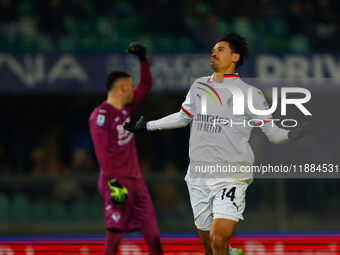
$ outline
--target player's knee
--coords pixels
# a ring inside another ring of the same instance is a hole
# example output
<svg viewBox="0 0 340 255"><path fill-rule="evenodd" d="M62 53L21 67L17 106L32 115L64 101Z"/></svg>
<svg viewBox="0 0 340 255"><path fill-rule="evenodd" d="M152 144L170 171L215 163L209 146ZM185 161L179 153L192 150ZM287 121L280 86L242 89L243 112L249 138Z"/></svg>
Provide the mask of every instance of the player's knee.
<svg viewBox="0 0 340 255"><path fill-rule="evenodd" d="M221 249L225 247L229 246L229 238L231 237L219 234L212 233L210 236L211 240L211 244L214 249Z"/></svg>

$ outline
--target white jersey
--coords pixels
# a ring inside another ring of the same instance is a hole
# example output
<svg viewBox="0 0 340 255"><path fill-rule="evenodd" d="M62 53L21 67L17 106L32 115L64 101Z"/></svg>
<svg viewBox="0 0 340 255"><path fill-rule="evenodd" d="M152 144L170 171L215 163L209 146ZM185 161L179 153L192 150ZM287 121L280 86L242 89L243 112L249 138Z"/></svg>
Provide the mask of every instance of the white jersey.
<svg viewBox="0 0 340 255"><path fill-rule="evenodd" d="M158 120L147 122L147 130L156 130L169 129L183 127L191 122L191 129L189 145L189 151L190 163L185 180L194 185L208 185L217 184L223 182L232 182L240 180L251 179L253 175L251 172L240 171L245 166L251 166L254 161L254 155L249 142L251 131L253 126L260 125L261 129L273 143L281 143L287 141L288 130L279 128L273 123L271 114L264 115L254 114L255 109L261 111L268 109L268 105L262 92L258 89L243 82L238 75L225 75L224 79L222 83L215 82L212 77L203 77L195 80L192 85L181 108L180 112L170 115ZM254 109L250 109L248 106L248 98L253 100L250 102Z"/></svg>
<svg viewBox="0 0 340 255"><path fill-rule="evenodd" d="M252 95L253 107L258 110L268 110L268 105L261 91L247 84L240 79L238 75L226 75L222 83L217 83L210 77L203 77L195 80L190 89L182 106L182 110L192 117L192 121L189 146L189 150L190 164L186 178L187 181L193 184L207 184L207 178L209 183L234 179L243 179L252 178L252 173L240 173L240 166L249 166L253 164L254 160L254 155L249 142L252 127L259 123L266 122L271 119L271 115L254 115L249 109L247 104L249 91ZM235 97L232 93L235 89L244 95L244 114L239 115L235 115L233 111Z"/></svg>

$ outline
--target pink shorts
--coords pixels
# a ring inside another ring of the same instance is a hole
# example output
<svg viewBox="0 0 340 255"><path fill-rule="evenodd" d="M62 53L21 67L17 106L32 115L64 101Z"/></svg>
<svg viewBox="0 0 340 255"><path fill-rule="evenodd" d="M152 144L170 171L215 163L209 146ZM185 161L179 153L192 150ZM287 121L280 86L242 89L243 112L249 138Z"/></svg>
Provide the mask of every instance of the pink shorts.
<svg viewBox="0 0 340 255"><path fill-rule="evenodd" d="M120 230L124 232L128 232L137 229L142 229L145 227L149 228L154 227L157 229L156 219L151 199L146 186L142 178L138 179L126 178L117 178L120 184L128 189L128 196L124 203L118 205L110 201L110 189L107 184L108 177L101 175L98 181L98 189L103 205L104 215L106 228Z"/></svg>

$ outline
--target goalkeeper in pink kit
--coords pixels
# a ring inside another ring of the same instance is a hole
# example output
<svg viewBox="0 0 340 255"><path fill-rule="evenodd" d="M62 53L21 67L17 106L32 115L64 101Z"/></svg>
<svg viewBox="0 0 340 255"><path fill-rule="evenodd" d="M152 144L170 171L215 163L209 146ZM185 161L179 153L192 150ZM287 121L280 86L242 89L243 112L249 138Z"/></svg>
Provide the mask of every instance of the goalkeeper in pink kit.
<svg viewBox="0 0 340 255"><path fill-rule="evenodd" d="M153 206L148 190L141 176L133 133L126 131L123 127L123 123L130 120L130 114L140 104L147 94L151 87L152 83L152 79L148 62L147 62L145 46L138 43L131 43L128 52L134 54L139 57L141 71L140 82L135 89L132 85L132 80L129 74L119 71L113 71L109 73L106 79L107 95L107 100L98 106L92 113L89 120L89 125L96 156L100 166L100 174L98 182L98 189L103 205L104 214L106 229L106 237L104 251L104 255L116 254L121 240L122 233L136 230L140 230L149 247L149 254L155 255L163 254Z"/></svg>

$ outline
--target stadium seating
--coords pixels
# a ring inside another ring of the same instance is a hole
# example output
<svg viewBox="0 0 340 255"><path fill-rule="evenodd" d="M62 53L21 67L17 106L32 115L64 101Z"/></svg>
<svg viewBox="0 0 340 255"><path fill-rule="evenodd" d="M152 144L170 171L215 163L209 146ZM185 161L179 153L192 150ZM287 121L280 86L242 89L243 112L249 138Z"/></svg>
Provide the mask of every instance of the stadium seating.
<svg viewBox="0 0 340 255"><path fill-rule="evenodd" d="M13 197L10 204L10 218L12 221L16 221L20 222L22 221L26 221L31 218L30 217L31 210L30 209L30 202L28 198L22 193L15 193L13 196Z"/></svg>
<svg viewBox="0 0 340 255"><path fill-rule="evenodd" d="M200 44L200 32L213 19L216 38L228 32L233 31L240 33L248 40L251 51L264 52L285 52L292 51L298 53L304 53L321 46L321 44L313 43L313 34L318 31L304 31L304 23L300 23L300 30L296 30L289 24L292 14L289 8L281 9L279 4L271 12L280 12L279 16L275 17L260 8L254 17L249 17L244 14L241 6L235 6L232 17L219 15L215 11L219 3L213 2L198 2L193 10L187 10L185 4L179 5L178 9L189 15L176 16L182 26L176 27L175 31L167 31L162 22L155 22L152 16L152 12L140 12L132 1L115 1L113 5L98 7L94 1L87 1L76 3L80 6L75 7L74 2L62 4L59 18L61 22L54 33L47 28L42 29L44 13L32 1L18 0L16 12L11 16L18 16L17 19L0 21L0 27L12 26L11 33L7 29L0 29L0 51L23 52L34 52L38 51L49 52L60 50L78 52L121 52L129 41L140 40L147 44L152 51L162 53L178 53L209 50ZM322 47L331 47L334 40L329 40L329 46L326 40ZM309 0L310 4L319 5L315 1ZM311 19L310 22L317 22L318 19ZM307 17L294 17L300 20ZM308 27L317 27L311 24ZM53 13L54 9L48 10Z"/></svg>

